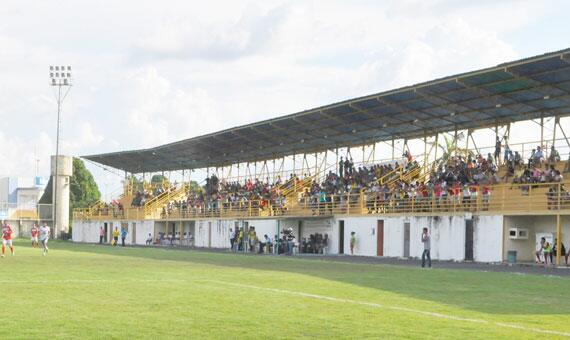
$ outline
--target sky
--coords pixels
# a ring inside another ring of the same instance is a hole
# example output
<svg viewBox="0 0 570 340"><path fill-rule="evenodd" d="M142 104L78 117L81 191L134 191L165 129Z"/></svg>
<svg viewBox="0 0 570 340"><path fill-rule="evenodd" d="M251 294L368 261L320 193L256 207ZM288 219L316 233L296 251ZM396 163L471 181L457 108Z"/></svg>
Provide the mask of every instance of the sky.
<svg viewBox="0 0 570 340"><path fill-rule="evenodd" d="M439 0L385 1L376 0L324 1L229 1L65 0L2 0L0 7L0 176L49 176L49 155L55 154L56 104L53 89L49 85L49 65L72 65L74 85L62 108L61 153L76 156L149 147L303 110L351 98L570 47L569 1L494 0L466 1ZM102 191L109 192L121 179L116 174L88 163Z"/></svg>

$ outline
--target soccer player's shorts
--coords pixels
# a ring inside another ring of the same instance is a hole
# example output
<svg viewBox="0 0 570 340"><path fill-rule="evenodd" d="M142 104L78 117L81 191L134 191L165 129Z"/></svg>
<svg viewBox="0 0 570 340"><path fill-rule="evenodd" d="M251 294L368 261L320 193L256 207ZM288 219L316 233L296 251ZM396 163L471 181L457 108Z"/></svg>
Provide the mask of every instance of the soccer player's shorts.
<svg viewBox="0 0 570 340"><path fill-rule="evenodd" d="M36 242L37 244L38 240L38 237L37 236L33 236L32 238L31 236L31 241L34 242Z"/></svg>
<svg viewBox="0 0 570 340"><path fill-rule="evenodd" d="M12 239L6 240L7 239L2 239L2 243L5 247L6 246L12 247Z"/></svg>
<svg viewBox="0 0 570 340"><path fill-rule="evenodd" d="M47 245L49 238L44 238L46 239L42 239L41 242L43 244Z"/></svg>

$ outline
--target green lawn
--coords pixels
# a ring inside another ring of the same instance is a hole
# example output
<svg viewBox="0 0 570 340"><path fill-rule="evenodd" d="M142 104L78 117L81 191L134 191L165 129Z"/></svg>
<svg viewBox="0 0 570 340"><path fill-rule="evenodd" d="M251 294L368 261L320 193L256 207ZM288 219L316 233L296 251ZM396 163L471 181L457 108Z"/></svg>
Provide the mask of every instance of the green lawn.
<svg viewBox="0 0 570 340"><path fill-rule="evenodd" d="M42 257L40 249L31 249L27 242L17 241L16 256L0 259L2 304L0 338L175 338L359 338L556 338L570 335L570 278L437 269L425 270L418 268L308 260L296 258L208 253L170 249L121 248L53 242L48 257Z"/></svg>

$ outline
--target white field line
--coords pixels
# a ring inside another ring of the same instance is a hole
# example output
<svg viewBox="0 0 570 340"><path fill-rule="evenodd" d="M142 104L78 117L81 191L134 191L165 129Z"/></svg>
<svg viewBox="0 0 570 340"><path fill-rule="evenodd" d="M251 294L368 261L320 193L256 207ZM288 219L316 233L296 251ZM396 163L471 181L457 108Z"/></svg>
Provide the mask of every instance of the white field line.
<svg viewBox="0 0 570 340"><path fill-rule="evenodd" d="M293 295L309 298L328 301L352 304L385 309L413 314L458 321L493 325L498 327L509 328L530 332L555 335L559 336L570 337L570 333L543 329L526 327L514 324L490 321L481 319L466 318L457 316L426 311L403 307L380 305L382 304L361 301L308 293L297 291L263 287L252 285L235 283L215 280L206 280L209 282L225 285L271 292L282 294Z"/></svg>

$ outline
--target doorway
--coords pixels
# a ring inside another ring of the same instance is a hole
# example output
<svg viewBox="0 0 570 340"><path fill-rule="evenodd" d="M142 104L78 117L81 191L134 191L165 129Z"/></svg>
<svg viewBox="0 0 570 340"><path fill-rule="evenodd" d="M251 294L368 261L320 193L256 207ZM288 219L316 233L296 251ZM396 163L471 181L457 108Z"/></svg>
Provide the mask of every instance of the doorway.
<svg viewBox="0 0 570 340"><path fill-rule="evenodd" d="M471 219L467 219L466 221L465 238L465 260L468 261L473 261L474 257L473 247L474 235L473 220Z"/></svg>
<svg viewBox="0 0 570 340"><path fill-rule="evenodd" d="M131 225L131 242L132 244L136 244L136 224L134 221Z"/></svg>
<svg viewBox="0 0 570 340"><path fill-rule="evenodd" d="M377 256L383 256L383 248L384 230L384 221L382 220L378 220L377 223Z"/></svg>
<svg viewBox="0 0 570 340"><path fill-rule="evenodd" d="M104 243L107 243L109 239L110 241L112 234L111 236L111 231L107 222L103 223L103 225L105 229L105 236Z"/></svg>
<svg viewBox="0 0 570 340"><path fill-rule="evenodd" d="M108 227L108 223L105 222L104 225L104 230L105 234L104 239L104 243L107 243L109 232Z"/></svg>
<svg viewBox="0 0 570 340"><path fill-rule="evenodd" d="M410 224L409 222L405 222L404 225L404 257L408 258L409 256L410 258Z"/></svg>
<svg viewBox="0 0 570 340"><path fill-rule="evenodd" d="M208 248L211 248L212 246L212 222L208 222Z"/></svg>
<svg viewBox="0 0 570 340"><path fill-rule="evenodd" d="M338 254L344 254L344 220L340 220L339 223L339 246L338 244L339 250Z"/></svg>

